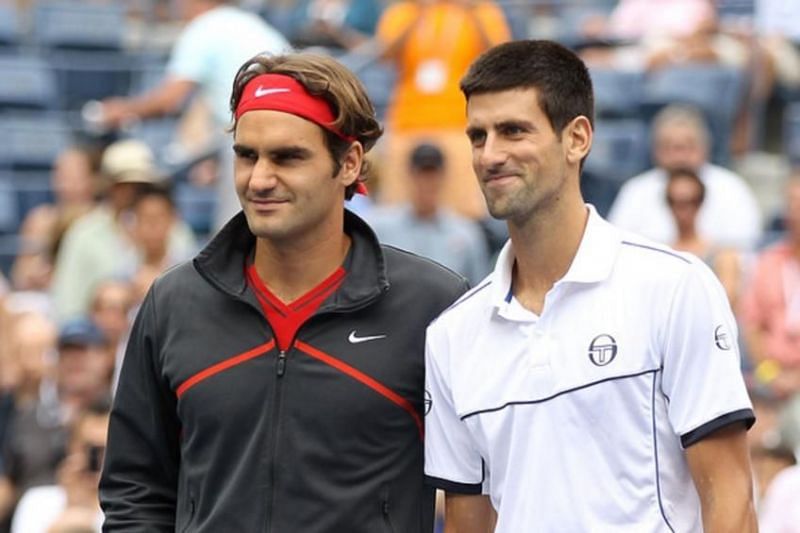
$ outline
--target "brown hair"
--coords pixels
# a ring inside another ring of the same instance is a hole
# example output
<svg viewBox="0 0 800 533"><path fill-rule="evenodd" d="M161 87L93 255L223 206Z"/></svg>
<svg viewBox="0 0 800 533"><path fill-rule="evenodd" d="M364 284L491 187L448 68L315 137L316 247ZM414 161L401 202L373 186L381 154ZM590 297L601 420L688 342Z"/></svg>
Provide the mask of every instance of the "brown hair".
<svg viewBox="0 0 800 533"><path fill-rule="evenodd" d="M310 94L323 98L331 108L335 117L332 127L344 136L354 138L362 144L365 152L370 150L383 133L383 129L377 119L374 107L368 97L364 86L354 74L341 64L330 57L307 53L289 53L281 55L258 55L245 62L240 68L234 80L230 104L231 113L235 117L235 112L244 89L248 82L258 75L270 73L290 76L303 85ZM338 174L343 157L352 143L323 128L325 142L334 162L334 173ZM345 189L345 198L350 199L355 192L358 182L364 181L368 170L368 162L363 160L360 178ZM236 126L236 121L234 117L232 131Z"/></svg>

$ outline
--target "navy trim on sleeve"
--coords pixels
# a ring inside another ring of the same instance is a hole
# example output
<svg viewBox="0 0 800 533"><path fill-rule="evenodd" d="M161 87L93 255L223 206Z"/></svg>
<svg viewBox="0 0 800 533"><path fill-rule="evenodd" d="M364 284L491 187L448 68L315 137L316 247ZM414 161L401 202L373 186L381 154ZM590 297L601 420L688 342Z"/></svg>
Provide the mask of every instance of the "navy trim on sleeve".
<svg viewBox="0 0 800 533"><path fill-rule="evenodd" d="M716 431L732 424L739 423L744 423L746 429L750 429L756 420L752 409L743 409L722 415L681 436L682 447L687 448L705 438Z"/></svg>
<svg viewBox="0 0 800 533"><path fill-rule="evenodd" d="M425 484L452 493L472 495L478 495L482 493L482 483L472 484L460 483L425 475Z"/></svg>

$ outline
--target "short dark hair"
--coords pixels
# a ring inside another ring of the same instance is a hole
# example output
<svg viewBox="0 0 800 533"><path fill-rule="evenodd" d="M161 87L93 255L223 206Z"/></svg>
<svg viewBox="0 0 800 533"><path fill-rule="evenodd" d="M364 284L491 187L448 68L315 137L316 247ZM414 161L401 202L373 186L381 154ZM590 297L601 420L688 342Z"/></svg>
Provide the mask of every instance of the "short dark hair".
<svg viewBox="0 0 800 533"><path fill-rule="evenodd" d="M671 184L675 181L681 178L685 178L692 182L697 186L699 193L697 200L700 206L704 201L706 193L706 186L696 171L687 167L679 167L668 172L668 181L665 190L665 197L668 203L670 203L669 190Z"/></svg>
<svg viewBox="0 0 800 533"><path fill-rule="evenodd" d="M539 104L555 132L560 132L570 121L579 116L585 116L594 127L594 99L591 79L587 67L577 55L560 44L545 40L518 40L498 45L485 52L474 61L460 83L460 87L467 100L474 94L490 93L516 89L534 88L538 91Z"/></svg>
<svg viewBox="0 0 800 533"><path fill-rule="evenodd" d="M309 93L322 98L330 105L335 117L332 127L340 132L345 136L354 138L362 144L365 153L371 149L383 133L373 105L368 96L365 87L357 76L336 60L327 56L302 52L279 55L258 55L245 62L240 68L234 80L230 104L230 110L234 116L245 87L250 80L259 75L269 73L286 75L291 77L304 86ZM334 174L338 173L344 155L352 144L324 128L324 138L335 165ZM361 174L356 181L345 189L346 200L352 198L359 181L363 181L368 169L368 161L363 160ZM237 124L234 118L233 130Z"/></svg>
<svg viewBox="0 0 800 533"><path fill-rule="evenodd" d="M173 195L172 186L168 183L158 183L144 184L137 191L133 204L134 209L142 203L143 200L153 197L163 199L173 211L177 209Z"/></svg>

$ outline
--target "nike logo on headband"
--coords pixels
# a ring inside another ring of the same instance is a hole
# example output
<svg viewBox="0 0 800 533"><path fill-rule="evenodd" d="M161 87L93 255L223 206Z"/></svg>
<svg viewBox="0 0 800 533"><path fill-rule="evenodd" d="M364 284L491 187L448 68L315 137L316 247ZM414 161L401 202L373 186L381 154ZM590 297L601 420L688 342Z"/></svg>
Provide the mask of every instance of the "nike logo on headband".
<svg viewBox="0 0 800 533"><path fill-rule="evenodd" d="M254 96L258 98L272 94L278 93L282 93L291 92L289 88L264 88L260 86L255 89Z"/></svg>

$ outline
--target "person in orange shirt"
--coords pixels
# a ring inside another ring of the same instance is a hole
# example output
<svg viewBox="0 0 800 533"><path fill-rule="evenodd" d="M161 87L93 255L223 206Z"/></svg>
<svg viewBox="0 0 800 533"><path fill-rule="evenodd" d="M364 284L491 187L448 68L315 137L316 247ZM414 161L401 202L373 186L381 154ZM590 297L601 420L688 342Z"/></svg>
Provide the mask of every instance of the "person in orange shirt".
<svg viewBox="0 0 800 533"><path fill-rule="evenodd" d="M408 193L403 171L411 150L423 139L435 138L450 162L443 195L445 205L474 219L485 215L485 206L479 189L472 173L470 145L464 133L466 118L464 103L458 84L461 77L471 62L485 49L510 39L511 34L503 11L493 1L451 0L406 0L395 3L385 11L378 25L377 37L383 46L383 57L394 63L398 74L397 84L387 118L388 134L384 166L381 170L381 201L393 203L407 199Z"/></svg>

